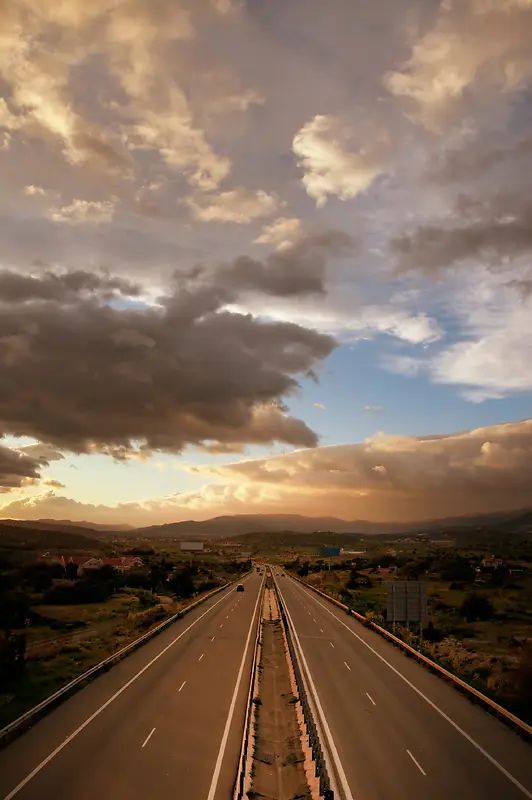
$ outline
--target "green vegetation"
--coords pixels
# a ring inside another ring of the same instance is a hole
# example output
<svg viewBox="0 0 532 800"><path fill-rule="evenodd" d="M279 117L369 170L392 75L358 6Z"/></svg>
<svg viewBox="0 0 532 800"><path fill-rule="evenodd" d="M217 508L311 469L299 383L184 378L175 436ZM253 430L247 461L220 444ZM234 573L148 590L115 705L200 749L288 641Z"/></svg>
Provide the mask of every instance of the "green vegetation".
<svg viewBox="0 0 532 800"><path fill-rule="evenodd" d="M79 554L82 544L84 557L121 554L103 549L98 541L90 551L91 539L80 535L37 530L31 540L23 528L0 534L0 728L65 684L179 610L193 599L237 577L251 567L249 563L201 555L185 559L180 553L169 551L159 552L154 542L141 557L143 564L128 571L121 572L109 564L82 573L76 563L62 564L57 556ZM40 558L37 546L46 539L47 558ZM50 539L59 544L54 551L49 547Z"/></svg>

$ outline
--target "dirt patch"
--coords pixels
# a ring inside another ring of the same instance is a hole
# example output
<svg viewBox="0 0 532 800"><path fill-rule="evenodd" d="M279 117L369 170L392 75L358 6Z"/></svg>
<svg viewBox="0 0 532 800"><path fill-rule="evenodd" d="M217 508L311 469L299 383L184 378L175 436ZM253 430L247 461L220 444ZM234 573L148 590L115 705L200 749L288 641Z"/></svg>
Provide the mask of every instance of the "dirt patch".
<svg viewBox="0 0 532 800"><path fill-rule="evenodd" d="M262 629L262 644L260 669L259 702L257 706L255 749L253 763L253 779L250 797L272 800L294 800L298 798L311 798L305 774L304 757L301 747L300 733L295 706L297 699L293 694L288 666L285 642L277 605L273 591L268 589L265 593Z"/></svg>

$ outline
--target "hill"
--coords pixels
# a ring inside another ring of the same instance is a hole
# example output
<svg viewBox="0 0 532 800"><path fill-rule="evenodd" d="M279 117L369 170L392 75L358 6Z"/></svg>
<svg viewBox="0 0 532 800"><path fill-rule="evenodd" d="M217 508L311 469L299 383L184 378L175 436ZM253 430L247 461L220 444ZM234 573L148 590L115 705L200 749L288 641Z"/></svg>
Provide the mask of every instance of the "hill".
<svg viewBox="0 0 532 800"><path fill-rule="evenodd" d="M28 520L6 519L0 519L0 522L9 524L13 526L31 527L32 529L55 530L61 530L73 533L80 533L85 529L95 532L114 533L115 531L121 533L134 530L134 526L126 524L118 524L114 525L88 522L83 521L59 520L48 519Z"/></svg>
<svg viewBox="0 0 532 800"><path fill-rule="evenodd" d="M39 551L48 550L74 552L72 551L105 552L110 548L99 539L89 537L79 533L38 529L19 525L12 525L6 522L0 522L0 549Z"/></svg>
<svg viewBox="0 0 532 800"><path fill-rule="evenodd" d="M459 530L504 531L532 530L532 509L521 509L512 512L454 517L401 523L393 522L376 523L365 520L346 520L334 517L309 517L301 515L279 514L262 515L258 514L218 516L204 521L190 520L138 528L114 525L110 526L64 520L57 521L45 519L36 521L12 520L2 520L0 524L45 531L60 532L78 535L85 533L96 540L122 539L157 539L172 538L181 540L190 538L213 539L236 537L252 533L261 534L290 532L298 534L307 534L329 531L338 534L361 536L397 536L413 533L425 533L429 535L456 534Z"/></svg>
<svg viewBox="0 0 532 800"><path fill-rule="evenodd" d="M488 529L503 528L509 530L532 527L532 509L522 509L517 511L498 514L473 515L402 523L391 522L385 523L375 523L365 520L347 520L331 517L308 517L300 515L245 515L221 516L200 522L192 520L140 528L127 533L127 537L154 538L173 538L182 539L198 537L206 539L212 539L238 536L250 533L277 533L290 531L296 533L313 533L319 531L329 531L340 534L375 535L396 535L425 532L433 535L446 531L464 528L469 529Z"/></svg>
<svg viewBox="0 0 532 800"><path fill-rule="evenodd" d="M135 530L133 535L151 538L167 537L184 538L198 536L206 538L220 538L250 533L262 533L291 530L297 532L313 532L317 530L329 530L333 529L339 532L352 531L352 524L340 519L328 517L308 517L297 515L235 515L233 516L221 516L200 522L191 520L141 528Z"/></svg>

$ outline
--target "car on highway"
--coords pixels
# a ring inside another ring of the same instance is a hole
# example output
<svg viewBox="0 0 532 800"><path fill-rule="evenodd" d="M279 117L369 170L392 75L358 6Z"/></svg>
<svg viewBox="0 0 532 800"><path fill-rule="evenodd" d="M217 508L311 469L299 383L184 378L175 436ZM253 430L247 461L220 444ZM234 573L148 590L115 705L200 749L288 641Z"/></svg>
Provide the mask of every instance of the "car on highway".
<svg viewBox="0 0 532 800"><path fill-rule="evenodd" d="M243 592L244 590L244 585L242 584L238 584L236 588L236 591L239 592Z"/></svg>

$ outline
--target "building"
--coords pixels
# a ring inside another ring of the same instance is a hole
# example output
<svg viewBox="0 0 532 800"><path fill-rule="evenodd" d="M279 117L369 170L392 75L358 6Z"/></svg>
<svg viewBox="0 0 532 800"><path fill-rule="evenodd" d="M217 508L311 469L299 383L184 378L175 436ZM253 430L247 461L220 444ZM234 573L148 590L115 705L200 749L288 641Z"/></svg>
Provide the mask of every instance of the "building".
<svg viewBox="0 0 532 800"><path fill-rule="evenodd" d="M483 559L481 563L482 568L487 569L497 569L505 565L504 559L491 556Z"/></svg>

